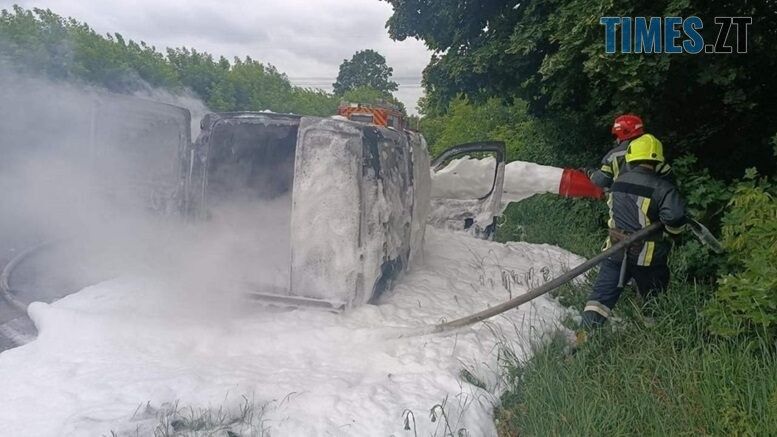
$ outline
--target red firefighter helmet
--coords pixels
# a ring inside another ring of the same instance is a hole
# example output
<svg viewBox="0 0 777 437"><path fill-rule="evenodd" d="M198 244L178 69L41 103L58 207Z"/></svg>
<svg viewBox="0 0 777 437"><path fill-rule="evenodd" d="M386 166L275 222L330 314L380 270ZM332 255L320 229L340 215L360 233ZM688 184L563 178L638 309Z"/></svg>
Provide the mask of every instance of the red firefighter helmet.
<svg viewBox="0 0 777 437"><path fill-rule="evenodd" d="M626 114L619 116L615 120L611 132L617 139L620 142L638 137L644 134L644 127L642 119L638 116L633 114Z"/></svg>

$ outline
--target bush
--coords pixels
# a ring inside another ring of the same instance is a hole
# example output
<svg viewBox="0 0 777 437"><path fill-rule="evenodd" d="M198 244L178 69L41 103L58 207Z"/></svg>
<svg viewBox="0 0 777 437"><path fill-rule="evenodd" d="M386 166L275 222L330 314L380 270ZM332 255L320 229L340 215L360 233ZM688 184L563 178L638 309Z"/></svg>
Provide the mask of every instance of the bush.
<svg viewBox="0 0 777 437"><path fill-rule="evenodd" d="M773 338L777 336L777 201L774 196L777 186L765 179L758 179L752 171L744 181L738 184L728 210L723 219L723 242L728 251L726 272L718 281L718 287L711 302L706 306L705 313L710 319L712 332L726 336L759 333Z"/></svg>
<svg viewBox="0 0 777 437"><path fill-rule="evenodd" d="M513 362L507 366L510 386L496 417L500 435L600 435L604 434L689 435L767 435L777 428L777 328L777 185L750 172L743 181L732 186L695 168L694 158L679 159L675 168L689 211L721 235L728 252L725 257L712 253L687 233L674 250L669 261L675 276L668 291L651 304L656 324L647 325L637 302L627 293L617 309L620 320L599 331L571 357L561 334L551 344L538 346L528 363ZM497 235L500 240L516 239L557 245L588 257L596 252L603 237L604 205L549 196L537 196L510 207ZM563 304L579 308L587 288L571 285L556 295Z"/></svg>
<svg viewBox="0 0 777 437"><path fill-rule="evenodd" d="M508 139L508 158L512 160L518 160L559 167L569 167L573 168L595 166L599 164L602 157L613 145L609 143L597 144L592 133L600 130L600 126L593 125L588 121L569 115L561 115L551 118L536 118L524 115L526 120L504 127L502 135Z"/></svg>
<svg viewBox="0 0 777 437"><path fill-rule="evenodd" d="M672 162L677 185L686 203L687 210L691 216L705 224L715 235L719 234L723 212L732 196L733 190L729 184L722 180L713 178L708 169L698 168L696 156L685 155ZM676 243L670 259L670 264L673 274L688 280L711 282L716 278L723 263L724 259L700 243L691 232L685 232Z"/></svg>
<svg viewBox="0 0 777 437"><path fill-rule="evenodd" d="M489 99L481 104L476 104L462 98L453 101L444 114L427 114L421 120L421 129L429 144L431 153L435 156L448 147L469 142L488 140L496 140L505 142L508 161L519 160L560 167L578 167L597 163L608 148L609 144L593 144L590 126L590 122L568 115L542 119L527 115L527 103L517 100L510 105L496 98Z"/></svg>
<svg viewBox="0 0 777 437"><path fill-rule="evenodd" d="M708 338L706 321L699 312L709 295L709 290L690 283L676 283L656 300L656 325L646 325L637 317L628 317L620 324L599 331L571 357L561 336L549 345L540 346L528 362L508 364L509 388L496 415L501 436L535 435L771 435L777 426L777 349L760 341L758 349L736 339Z"/></svg>
<svg viewBox="0 0 777 437"><path fill-rule="evenodd" d="M490 140L501 140L509 144L511 137L504 127L523 120L526 116L524 108L520 105L507 106L497 99L491 99L481 105L475 105L462 98L452 102L446 114L438 115L427 115L421 119L421 129L429 144L432 155L436 155L448 148L460 144L477 141Z"/></svg>
<svg viewBox="0 0 777 437"><path fill-rule="evenodd" d="M99 34L86 24L59 16L49 10L37 9L27 10L19 6L0 10L0 66L56 80L84 83L104 87L115 92L132 93L152 86L174 92L190 87L213 111L257 110L267 109L279 112L292 112L297 114L327 116L335 114L339 99L330 93L293 86L287 76L272 66L263 64L248 57L230 62L224 58L216 59L210 54L187 48L169 49L164 54L146 43L127 40L119 34Z"/></svg>
<svg viewBox="0 0 777 437"><path fill-rule="evenodd" d="M578 199L567 199L551 194L542 194L510 205L505 212L504 218L497 231L497 241L526 241L532 243L545 243L558 246L582 256L592 256L600 251L606 235L606 205L602 201Z"/></svg>

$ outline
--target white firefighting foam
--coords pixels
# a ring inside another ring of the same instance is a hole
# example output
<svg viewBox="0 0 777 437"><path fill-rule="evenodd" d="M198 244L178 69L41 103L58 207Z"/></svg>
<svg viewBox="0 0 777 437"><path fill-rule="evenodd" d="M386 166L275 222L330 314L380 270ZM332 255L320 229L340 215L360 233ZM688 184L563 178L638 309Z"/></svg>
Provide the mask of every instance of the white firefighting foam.
<svg viewBox="0 0 777 437"><path fill-rule="evenodd" d="M511 347L520 357L527 357L532 342L540 341L543 332L554 328L565 309L546 296L486 323L443 336L397 338L399 330L456 318L505 300L580 262L580 258L552 246L521 243L498 244L429 228L425 250L425 263L403 278L380 306L365 305L343 314L298 311L280 312L246 304L228 311L213 311L222 297L218 293L190 295L185 287L137 277L123 277L86 288L53 304L34 303L28 310L40 332L36 341L0 354L0 404L0 435L108 435L113 431L121 435L151 435L159 419L142 414L146 404L156 407L166 404L237 411L244 395L265 410L256 412L258 425L275 436L318 435L405 435L403 414L412 410L418 435L441 435L445 421L430 421L429 410L443 401L452 430L467 429L470 435L495 435L492 412L502 390L497 353L501 346ZM469 384L459 376L465 368L485 384L485 389Z"/></svg>
<svg viewBox="0 0 777 437"><path fill-rule="evenodd" d="M472 199L481 197L488 193L493 185L496 166L494 157L479 159L468 157L454 160L444 168L433 174L432 196L438 198ZM502 200L503 204L520 201L539 193L558 193L563 171L563 169L524 161L515 161L506 164Z"/></svg>

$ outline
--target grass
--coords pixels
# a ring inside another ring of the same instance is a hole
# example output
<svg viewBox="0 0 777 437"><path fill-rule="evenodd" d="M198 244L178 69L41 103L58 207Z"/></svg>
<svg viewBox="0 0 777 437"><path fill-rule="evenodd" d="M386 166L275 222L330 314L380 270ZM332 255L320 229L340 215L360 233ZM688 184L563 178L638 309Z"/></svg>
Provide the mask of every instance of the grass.
<svg viewBox="0 0 777 437"><path fill-rule="evenodd" d="M270 435L269 429L266 425L263 416L267 405L256 405L253 399L242 395L242 401L237 407L231 410L223 407L214 408L198 408L181 406L177 401L171 404L164 404L158 408L154 407L149 403L139 405L129 421L138 423L133 429L119 432L110 431L110 437L137 436L172 437L265 437Z"/></svg>
<svg viewBox="0 0 777 437"><path fill-rule="evenodd" d="M622 323L599 331L573 355L568 355L566 342L560 336L550 344L537 349L533 358L524 364L508 363L510 389L504 397L497 418L501 436L534 435L768 435L777 428L777 347L757 340L721 339L708 336L704 321L697 313L706 296L701 287L676 283L674 288L656 300L656 325L646 325L634 316L627 316Z"/></svg>
<svg viewBox="0 0 777 437"><path fill-rule="evenodd" d="M560 198L556 195L546 194L536 196L510 205L505 212L504 220L499 226L496 238L500 241L526 241L532 243L545 243L558 246L583 256L590 256L596 254L604 241L606 234L605 225L606 207L602 201Z"/></svg>
<svg viewBox="0 0 777 437"><path fill-rule="evenodd" d="M454 398L459 404L451 408L450 398L446 396L441 402L434 405L429 409L428 416L419 415L418 422L428 420L430 424L434 425L434 431L428 437L472 437L467 429L460 426L463 421L463 416L464 412L469 406L473 400L472 397L462 392ZM402 414L404 424L403 429L409 436L412 432L413 437L418 437L417 422L415 412L409 409L405 409Z"/></svg>
<svg viewBox="0 0 777 437"><path fill-rule="evenodd" d="M500 436L538 435L774 435L777 428L777 345L755 337L723 338L712 336L701 310L711 294L712 285L691 283L687 275L675 275L671 288L649 305L655 323L647 323L639 300L627 290L616 308L615 320L592 336L571 355L567 342L560 333L550 342L535 345L531 359L525 362L507 361L506 368L508 389L495 416ZM507 219L498 232L498 239L550 243L586 256L597 252L604 237L604 225L596 205L568 206L568 200L539 196L509 207ZM580 310L590 289L590 278L566 286L554 293L562 304ZM575 328L573 320L566 324Z"/></svg>

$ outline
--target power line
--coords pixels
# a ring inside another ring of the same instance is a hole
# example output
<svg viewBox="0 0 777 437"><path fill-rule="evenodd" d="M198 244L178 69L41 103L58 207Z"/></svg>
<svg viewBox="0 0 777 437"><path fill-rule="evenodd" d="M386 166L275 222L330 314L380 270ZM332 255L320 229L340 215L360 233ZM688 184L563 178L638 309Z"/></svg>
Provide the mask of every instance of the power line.
<svg viewBox="0 0 777 437"><path fill-rule="evenodd" d="M298 77L289 77L288 79L292 81L336 81L336 78L331 77L311 76L302 76ZM398 76L390 78L390 79L396 82L421 82L423 77L419 76Z"/></svg>
<svg viewBox="0 0 777 437"><path fill-rule="evenodd" d="M330 83L321 83L299 82L292 82L293 86L304 87L330 87L333 85ZM397 88L404 89L419 89L424 87L420 84L399 84Z"/></svg>
<svg viewBox="0 0 777 437"><path fill-rule="evenodd" d="M308 80L289 78L290 82L296 86L310 86L321 87L319 86L327 87L331 87L334 81L326 80ZM398 88L421 88L424 86L419 82L397 82Z"/></svg>

